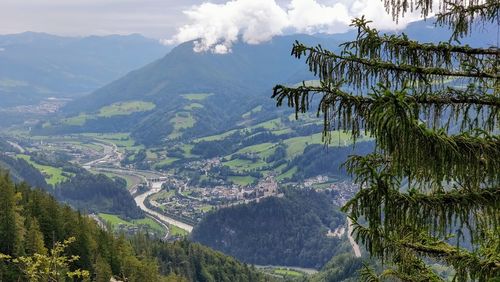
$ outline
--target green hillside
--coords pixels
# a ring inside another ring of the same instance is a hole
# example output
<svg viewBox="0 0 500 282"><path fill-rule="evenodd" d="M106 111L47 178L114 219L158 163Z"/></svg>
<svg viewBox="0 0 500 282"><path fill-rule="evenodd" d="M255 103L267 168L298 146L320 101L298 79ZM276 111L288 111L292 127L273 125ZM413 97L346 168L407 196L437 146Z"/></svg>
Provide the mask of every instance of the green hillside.
<svg viewBox="0 0 500 282"><path fill-rule="evenodd" d="M2 172L0 179L0 204L3 208L0 213L0 281L26 281L29 273L36 273L41 281L48 281L59 275L65 276L76 270L89 271L89 276L98 281L110 281L111 276L123 281L249 281L270 281L270 277L266 278L254 269L231 258L189 241L180 241L173 243L164 243L152 240L142 235L138 235L129 239L122 236L116 237L111 233L100 228L94 220L58 203L52 198L40 190L33 190L25 184L16 185L11 182L7 174ZM69 238L74 238L66 244L64 252L56 254L49 251L55 242L63 242ZM59 265L45 264L46 260L57 259ZM76 255L72 261L67 259ZM20 261L27 261L26 265Z"/></svg>
<svg viewBox="0 0 500 282"><path fill-rule="evenodd" d="M249 263L263 265L277 265L296 266L312 268L320 268L328 262L333 256L350 248L349 244L343 239L327 236L328 230L333 230L346 224L345 216L334 207L329 200L328 194L315 192L314 190L286 190L284 198L269 198L256 203L220 209L207 215L194 230L192 234L192 239Z"/></svg>
<svg viewBox="0 0 500 282"><path fill-rule="evenodd" d="M192 42L187 42L175 48L163 58L128 74L88 95L68 104L63 110L63 115L53 119L48 123L42 122L35 129L35 133L48 134L59 134L89 132L129 132L140 143L148 146L161 144L166 141L197 137L251 124L276 116L273 105L261 106L268 103L271 90L276 83L290 80L294 82L311 78L310 74L302 69L302 63L289 59L288 50L296 37L284 36L276 39L273 43L251 46L244 44L236 44L233 53L222 56L210 53L195 53L192 49ZM300 35L301 40L315 44L321 42L334 47L335 41L327 42L320 38ZM155 107L148 106L133 111L127 103L142 102L142 106L155 104ZM150 125L155 124L154 130Z"/></svg>

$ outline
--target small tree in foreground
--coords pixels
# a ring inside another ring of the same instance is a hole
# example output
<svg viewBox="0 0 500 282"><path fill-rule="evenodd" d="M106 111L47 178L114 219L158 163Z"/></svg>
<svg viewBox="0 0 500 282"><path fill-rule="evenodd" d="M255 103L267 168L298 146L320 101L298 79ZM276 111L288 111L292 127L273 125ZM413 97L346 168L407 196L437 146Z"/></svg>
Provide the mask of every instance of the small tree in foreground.
<svg viewBox="0 0 500 282"><path fill-rule="evenodd" d="M12 263L19 266L19 268L25 277L26 281L35 282L47 281L52 282L66 281L69 279L79 279L79 281L89 281L90 272L86 270L82 270L78 269L74 271L69 271L70 264L78 260L79 256L73 256L69 257L64 255L64 252L68 245L75 241L75 237L71 237L62 243L56 242L53 249L51 249L49 254L42 254L36 253L31 256L23 256L15 258L0 253L0 262L4 261Z"/></svg>
<svg viewBox="0 0 500 282"><path fill-rule="evenodd" d="M304 83L298 87L275 86L273 96L280 107L284 102L295 109L297 114L307 112L314 95L320 96L317 114L324 117L324 139L328 142L331 129L348 130L355 139L363 133L376 139L376 150L368 156L352 156L346 164L349 172L353 173L361 189L343 208L353 221L356 239L365 246L371 255L391 266L380 275L369 269L364 269L362 275L366 281L379 281L387 278L405 281L443 281L430 267L430 263L437 261L453 268L459 281L474 280L484 281L500 276L500 139L498 135L500 118L499 46L485 47L472 47L460 44L458 39L467 36L477 24L500 23L500 0L457 0L441 1L437 10L432 0L384 0L385 6L395 19L414 9L419 9L424 19L436 11L436 25L449 26L453 34L449 41L436 44L416 42L405 35L382 35L363 18L355 19L352 25L359 31L356 39L341 45L341 52L332 52L321 47L308 47L296 41L291 52L297 58L305 57L310 70L320 78L320 84L313 86ZM367 224L359 224L358 219L363 219Z"/></svg>

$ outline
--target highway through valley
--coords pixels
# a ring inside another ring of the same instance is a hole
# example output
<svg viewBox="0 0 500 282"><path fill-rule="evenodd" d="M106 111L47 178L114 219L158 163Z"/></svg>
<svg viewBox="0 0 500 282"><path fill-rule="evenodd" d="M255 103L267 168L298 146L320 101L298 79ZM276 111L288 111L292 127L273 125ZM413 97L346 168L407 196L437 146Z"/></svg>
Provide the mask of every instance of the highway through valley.
<svg viewBox="0 0 500 282"><path fill-rule="evenodd" d="M125 168L120 166L120 161L123 156L119 151L115 144L110 145L99 142L99 145L104 146L104 155L97 159L83 164L86 169L97 172L110 173L121 176L125 178L130 178L134 179L134 185L128 189L133 196L137 191L137 186L141 183L147 183L147 178L163 177L164 175L156 171L152 171L138 170ZM144 202L148 196L158 193L161 189L152 189L144 193L135 196L134 199L138 207L148 215L156 220L163 226L173 225L188 232L192 232L193 226L164 215L157 212L146 207Z"/></svg>

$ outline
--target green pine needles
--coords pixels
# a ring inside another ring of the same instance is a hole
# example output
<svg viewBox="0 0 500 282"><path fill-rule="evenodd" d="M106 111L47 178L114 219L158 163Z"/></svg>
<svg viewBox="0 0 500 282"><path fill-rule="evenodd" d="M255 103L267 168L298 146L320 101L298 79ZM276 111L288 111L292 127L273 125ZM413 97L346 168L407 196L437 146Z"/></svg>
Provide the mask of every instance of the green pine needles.
<svg viewBox="0 0 500 282"><path fill-rule="evenodd" d="M387 267L381 274L366 267L361 274L365 281L445 281L430 266L436 262L453 269L456 281L487 281L500 276L500 112L500 46L480 48L460 44L459 39L471 33L475 24L495 23L500 26L500 2L496 0L455 0L443 1L435 8L432 0L384 0L384 4L395 20L411 11L420 10L424 18L436 13L436 25L449 27L452 32L451 40L438 43L423 43L410 39L405 34L397 35L380 34L364 17L353 20L352 26L359 32L355 40L342 44L339 53L326 50L320 46L312 47L296 42L292 49L292 55L299 59L305 57L309 70L320 78L320 85L311 86L304 83L299 87L275 86L273 96L279 106L286 104L295 109L297 115L309 111L314 98L319 96L317 115L324 118L324 141L329 142L331 129L349 130L354 138L367 134L375 139L376 149L372 155L351 157L345 165L361 188L358 194L342 208L352 219L356 239L364 245L371 255L380 259Z"/></svg>

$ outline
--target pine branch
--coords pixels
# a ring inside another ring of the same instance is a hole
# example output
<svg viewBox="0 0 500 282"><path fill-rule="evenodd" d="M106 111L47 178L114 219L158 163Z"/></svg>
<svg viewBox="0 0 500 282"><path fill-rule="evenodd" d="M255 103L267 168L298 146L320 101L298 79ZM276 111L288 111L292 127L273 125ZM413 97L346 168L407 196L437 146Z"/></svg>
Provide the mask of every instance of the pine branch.
<svg viewBox="0 0 500 282"><path fill-rule="evenodd" d="M382 224L386 226L410 226L416 230L428 230L429 235L436 235L444 237L458 226L460 230L465 227L472 235L479 230L486 230L491 228L500 227L500 187L488 188L483 188L479 190L461 189L456 188L448 191L439 190L428 193L422 193L412 188L407 194L394 189L389 189L390 185L380 178L380 171L373 180L363 189L342 208L355 217L363 216L371 223Z"/></svg>
<svg viewBox="0 0 500 282"><path fill-rule="evenodd" d="M396 20L409 12L413 12L420 9L422 17L427 17L435 12L443 13L443 11L448 11L453 7L457 5L461 5L471 10L478 9L474 7L482 6L484 2L489 3L496 1L494 0L440 0L437 9L434 5L434 0L383 0L386 11L392 15L394 20Z"/></svg>
<svg viewBox="0 0 500 282"><path fill-rule="evenodd" d="M500 121L500 97L494 94L490 94L480 88L471 85L464 90L448 87L440 91L428 92L413 92L404 97L404 102L410 104L413 109L418 112L428 125L434 128L450 128L452 122L461 124L461 129L476 127L481 127L486 131L491 132L497 128ZM281 106L286 102L289 107L295 108L297 119L299 113L304 113L308 111L315 95L318 94L322 97L318 105L316 113L318 117L323 113L325 138L328 131L332 129L331 124L337 122L337 129L350 130L356 139L360 133L360 127L364 127L363 113L367 112L375 101L372 95L362 96L342 90L341 84L331 85L323 82L321 86L308 86L304 85L292 88L280 85L275 86L272 98L277 100L277 106ZM443 112L448 112L449 118L444 124L440 118Z"/></svg>
<svg viewBox="0 0 500 282"><path fill-rule="evenodd" d="M321 96L316 115L323 115L325 143L329 141L329 133L332 128L350 130L354 138L361 136L361 132L375 139L377 153L362 157L352 157L346 165L349 173L354 173L362 190L342 208L352 217L356 240L362 243L373 256L394 262L398 267L386 273L400 280L418 281L415 275L422 274L425 282L439 279L422 260L428 258L437 258L454 267L460 280L473 279L485 280L500 274L500 239L498 235L500 228L500 138L497 133L500 120L500 92L499 51L498 46L490 48L474 48L446 43L432 44L413 41L402 35L380 35L377 30L370 28L362 17L352 24L358 28L358 38L343 45L343 50L339 52L324 50L321 46L309 47L296 41L291 52L298 59L305 57L310 70L321 79L321 86L301 86L294 88L275 86L273 95L279 107L285 102L298 113L308 111L316 94ZM437 10L439 14L438 24L447 25L454 29L455 39L466 34L474 21L499 21L499 0L443 0ZM396 19L409 11L420 9L424 17L433 14L433 0L384 0L385 6ZM464 238L462 231L469 230L474 253L445 244L451 228L458 228L459 241ZM368 221L368 227L359 225L356 220L361 217ZM373 281L383 277L366 272ZM468 88L451 87L461 81ZM408 185L408 192L401 192L402 182Z"/></svg>
<svg viewBox="0 0 500 282"><path fill-rule="evenodd" d="M419 242L414 242L400 241L399 244L404 247L408 248L422 255L442 260L453 266L457 272L458 280L463 281L472 280L487 281L492 278L500 276L500 256L485 258L480 257L479 255L468 251L462 248L456 248L442 241L432 242L425 240L423 243Z"/></svg>
<svg viewBox="0 0 500 282"><path fill-rule="evenodd" d="M368 97L351 95L334 86L322 97L318 109L318 114L323 113L324 121L324 133L325 141L329 142L328 135L332 121L338 120L337 128L350 129L354 138L360 135L362 129L370 136L375 137L377 146L382 150L392 159L395 173L400 176L405 176L407 171L412 171L415 177L420 180L432 179L437 182L448 181L454 178L464 182L468 181L477 187L485 178L494 181L500 180L500 175L496 172L500 164L500 138L482 132L479 136L476 132L463 133L456 135L449 135L443 130L432 130L419 121L419 113L414 106L416 99L422 98L421 102L444 101L448 97L422 95L415 98L407 94L406 90L394 92L387 89L376 90ZM284 99L288 96L288 105L296 108L296 112L302 112L307 111L309 104L309 90L318 90L322 92L329 85L324 82L320 88L302 86L293 90L279 86L275 90L274 96L278 101L278 105L282 104ZM499 120L498 99L495 95L486 98L483 102L490 100L496 105L492 107L490 118L485 121L490 123L490 128L494 129ZM466 112L471 108L465 107Z"/></svg>
<svg viewBox="0 0 500 282"><path fill-rule="evenodd" d="M409 227L395 226L386 226L386 228L365 227L352 219L353 228L357 241L362 243L369 250L371 254L383 260L390 260L397 264L400 269L389 273L399 278L408 277L416 273L427 276L426 281L434 281L440 278L426 266L418 256L442 260L449 264L455 269L457 277L459 281L467 281L470 277L472 280L487 281L491 278L496 277L500 274L500 256L496 254L483 253L481 249L474 253L458 247L449 245L448 243L421 233ZM375 277L374 273L370 273L369 277ZM397 274L404 275L398 277Z"/></svg>
<svg viewBox="0 0 500 282"><path fill-rule="evenodd" d="M465 45L466 46L453 45L447 42L440 42L439 44L429 43L421 43L417 41L411 40L404 34L398 35L380 35L377 30L369 27L370 22L363 17L352 20L352 26L358 29L358 35L356 40L342 44L344 52L352 52L357 56L363 58L386 58L390 61L400 64L415 65L426 67L438 66L450 69L458 67L466 70L479 69L492 69L491 73L496 73L495 68L498 64L496 59L500 54L498 47L484 48L475 48Z"/></svg>
<svg viewBox="0 0 500 282"><path fill-rule="evenodd" d="M447 135L444 130L434 130L430 129L420 122L410 106L404 100L405 94L385 92L383 96L379 96L365 117L365 128L376 140L377 145L386 155L390 156L393 169L396 175L403 176L410 170L415 180L424 181L431 179L437 183L444 181L458 180L463 183L468 183L472 187L478 187L484 181L499 182L500 176L497 170L500 165L500 138L483 133L481 137L473 132L465 132L455 135Z"/></svg>
<svg viewBox="0 0 500 282"><path fill-rule="evenodd" d="M453 31L452 39L456 40L461 37L466 36L471 29L474 22L493 22L498 20L500 5L498 0L442 0L437 8L433 6L433 0L383 0L386 8L386 11L391 14L396 22L402 17L409 12L420 10L422 17L426 18L437 11L437 24L443 26L449 26Z"/></svg>
<svg viewBox="0 0 500 282"><path fill-rule="evenodd" d="M336 82L343 81L356 89L365 89L380 83L388 85L392 85L397 88L401 87L405 85L409 87L421 90L428 90L438 85L444 85L444 79L452 77L461 78L486 84L488 80L498 81L500 77L498 71L493 70L492 72L486 71L480 68L473 68L466 70L452 70L445 68L395 63L381 59L380 57L370 58L359 57L352 53L343 51L340 55L328 50L324 50L320 45L316 47L309 47L297 42L293 45L292 54L298 59L306 56L306 62L309 66L310 71L319 76L322 81Z"/></svg>
<svg viewBox="0 0 500 282"><path fill-rule="evenodd" d="M328 96L338 96L338 97L359 105L364 104L370 104L374 103L374 99L370 96L366 96L356 95L327 85L321 86L309 86L303 85L296 87L288 87L281 85L276 85L274 89L272 97L277 100L277 106L282 106L283 100L288 99L288 105L295 108L297 113L306 113L309 109L309 99L311 94L322 93ZM473 89L462 90L450 87L444 90L432 92L419 92L411 94L404 98L406 102L418 104L441 105L465 105L469 104L485 106L500 107L500 97L495 95ZM296 102L296 97L298 97L299 103Z"/></svg>
<svg viewBox="0 0 500 282"><path fill-rule="evenodd" d="M500 2L497 0L487 0L482 3L476 3L468 6L464 6L459 3L449 3L450 8L438 14L436 23L441 26L446 25L450 27L453 31L451 39L456 40L467 35L471 31L473 22L489 22L494 23L496 19L497 24L500 24L499 19Z"/></svg>

